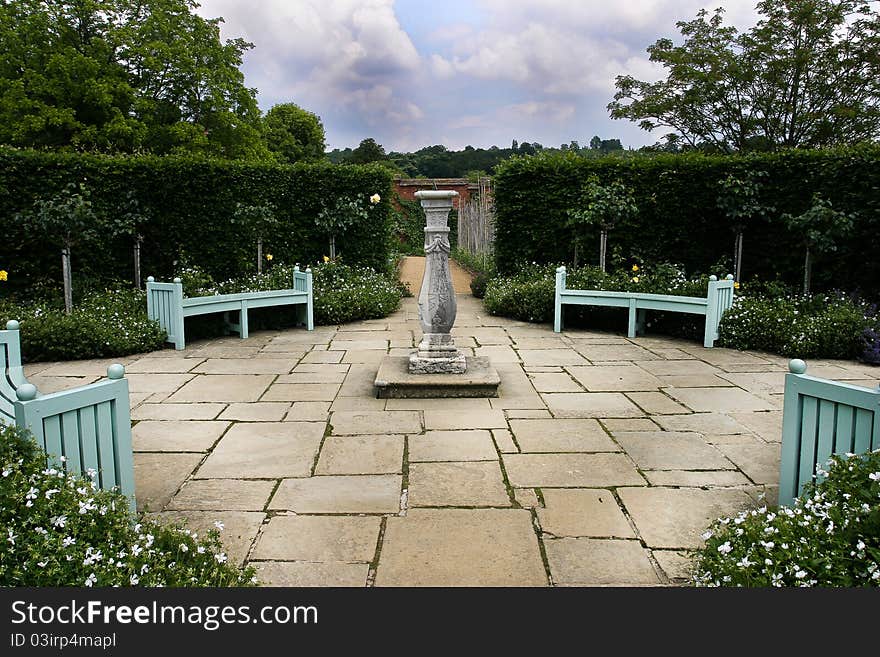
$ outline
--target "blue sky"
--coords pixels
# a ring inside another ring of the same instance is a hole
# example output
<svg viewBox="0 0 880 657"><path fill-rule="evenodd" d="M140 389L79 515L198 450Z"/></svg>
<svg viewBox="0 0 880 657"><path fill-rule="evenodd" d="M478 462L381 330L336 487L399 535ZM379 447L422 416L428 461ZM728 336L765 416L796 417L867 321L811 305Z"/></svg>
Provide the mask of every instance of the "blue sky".
<svg viewBox="0 0 880 657"><path fill-rule="evenodd" d="M450 148L508 146L513 139L555 146L575 140L585 145L593 135L620 139L625 146L637 147L658 141L661 134L647 134L631 122L610 120L606 106L613 96L615 75L631 74L640 79L658 79L662 70L650 63L644 49L663 35L681 41L674 22L693 18L701 7L725 6L727 21L742 28L755 23L754 0L619 0L449 0L430 2L407 0L202 0L199 14L224 18L223 37L242 37L256 45L246 54L243 69L247 86L257 88L260 107L265 111L278 102L294 102L322 117L329 148L355 147L363 138L373 137L388 150L409 151L439 143Z"/></svg>

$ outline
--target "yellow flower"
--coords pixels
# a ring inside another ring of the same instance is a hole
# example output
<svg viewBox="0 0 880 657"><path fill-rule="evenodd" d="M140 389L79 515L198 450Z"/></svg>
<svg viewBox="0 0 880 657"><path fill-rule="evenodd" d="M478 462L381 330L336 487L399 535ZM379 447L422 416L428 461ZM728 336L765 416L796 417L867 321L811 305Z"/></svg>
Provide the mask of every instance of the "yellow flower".
<svg viewBox="0 0 880 657"><path fill-rule="evenodd" d="M735 281L733 285L734 289L738 289L740 288L740 284L738 281L736 283Z"/></svg>
<svg viewBox="0 0 880 657"><path fill-rule="evenodd" d="M327 255L323 256L323 261L326 263L330 261L330 259Z"/></svg>
<svg viewBox="0 0 880 657"><path fill-rule="evenodd" d="M635 272L639 271L639 268L637 264L634 264L632 267L632 271Z"/></svg>
<svg viewBox="0 0 880 657"><path fill-rule="evenodd" d="M639 281L639 277L637 276L631 279L633 283L638 283Z"/></svg>
<svg viewBox="0 0 880 657"><path fill-rule="evenodd" d="M8 279L8 272L5 270L0 270L0 281L7 281Z"/></svg>
<svg viewBox="0 0 880 657"><path fill-rule="evenodd" d="M380 195L377 193L370 197L370 203L375 205L379 203L381 199Z"/></svg>

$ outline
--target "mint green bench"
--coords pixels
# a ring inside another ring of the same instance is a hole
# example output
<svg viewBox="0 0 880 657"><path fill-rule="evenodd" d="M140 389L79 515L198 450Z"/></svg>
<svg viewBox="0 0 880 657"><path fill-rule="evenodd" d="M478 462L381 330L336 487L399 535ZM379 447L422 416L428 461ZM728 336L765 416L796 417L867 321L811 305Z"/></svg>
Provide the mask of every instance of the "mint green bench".
<svg viewBox="0 0 880 657"><path fill-rule="evenodd" d="M779 505L790 505L802 494L804 484L812 480L818 467L824 467L831 455L858 454L880 449L880 390L817 378L805 374L807 367L803 360L791 360L785 383L779 491Z"/></svg>
<svg viewBox="0 0 880 657"><path fill-rule="evenodd" d="M43 395L25 378L22 367L18 321L9 321L0 333L0 423L19 426L30 431L38 444L48 454L48 466L69 472L86 473L90 468L96 471L95 483L102 489L117 488L129 498L132 511L136 511L130 412L129 390L123 365L113 364L107 370L108 378L86 386Z"/></svg>
<svg viewBox="0 0 880 657"><path fill-rule="evenodd" d="M705 316L704 346L711 349L718 338L718 327L724 313L732 306L734 290L733 276L729 275L722 281L711 275L707 298L630 292L566 289L566 269L563 265L556 270L555 295L554 332L561 332L563 327L563 305L584 305L629 308L628 337L633 338L639 333L643 333L645 325L645 311L650 310L696 314Z"/></svg>
<svg viewBox="0 0 880 657"><path fill-rule="evenodd" d="M147 278L147 309L149 318L158 322L167 334L167 342L172 342L179 351L185 348L184 318L223 311L227 328L244 339L249 336L248 309L287 305L301 305L299 320L310 332L314 328L313 313L312 271L308 268L303 273L295 266L292 289L226 294L198 297L184 297L181 279L177 278L171 283L158 283L152 276ZM230 312L238 312L238 323L231 321Z"/></svg>

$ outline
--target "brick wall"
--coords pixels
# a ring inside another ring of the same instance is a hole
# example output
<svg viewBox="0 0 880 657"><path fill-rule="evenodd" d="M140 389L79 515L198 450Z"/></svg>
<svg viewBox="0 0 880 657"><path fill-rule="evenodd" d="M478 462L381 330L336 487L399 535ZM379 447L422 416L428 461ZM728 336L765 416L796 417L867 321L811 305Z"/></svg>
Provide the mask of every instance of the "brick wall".
<svg viewBox="0 0 880 657"><path fill-rule="evenodd" d="M420 190L453 190L458 192L459 196L453 200L454 208L458 209L460 202L467 202L478 189L478 185L470 182L465 178L409 179L403 178L398 178L393 181L393 188L402 199L415 200L415 193Z"/></svg>

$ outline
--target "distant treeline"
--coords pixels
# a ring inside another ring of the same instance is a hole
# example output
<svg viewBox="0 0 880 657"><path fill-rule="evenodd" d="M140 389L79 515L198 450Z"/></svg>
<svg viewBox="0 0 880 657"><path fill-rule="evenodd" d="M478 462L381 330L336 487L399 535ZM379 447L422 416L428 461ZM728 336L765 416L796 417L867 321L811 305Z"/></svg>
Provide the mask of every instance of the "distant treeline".
<svg viewBox="0 0 880 657"><path fill-rule="evenodd" d="M536 142L514 140L509 148L490 147L486 149L467 146L461 151L452 151L441 145L428 146L412 153L391 152L386 154L383 148L372 139L364 139L357 148L335 149L326 155L334 164L378 162L383 164L396 174L407 177L448 178L475 178L482 175L491 175L497 164L515 155L531 155L541 152L563 151L598 157L624 150L619 139L602 139L595 135L587 146L581 146L578 141L565 142L558 147L548 147Z"/></svg>

